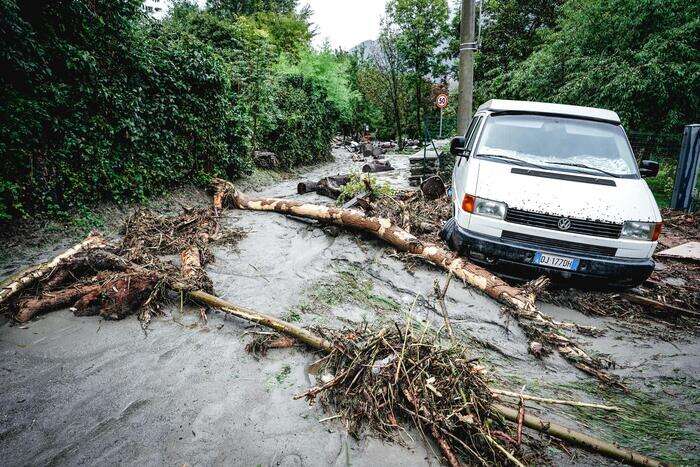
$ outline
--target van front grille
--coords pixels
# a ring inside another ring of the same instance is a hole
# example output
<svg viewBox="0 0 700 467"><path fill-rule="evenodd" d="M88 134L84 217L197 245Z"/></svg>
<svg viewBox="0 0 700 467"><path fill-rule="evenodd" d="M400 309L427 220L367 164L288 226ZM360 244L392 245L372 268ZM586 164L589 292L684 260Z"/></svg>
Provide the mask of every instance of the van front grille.
<svg viewBox="0 0 700 467"><path fill-rule="evenodd" d="M576 254L588 255L611 256L615 256L617 252L617 248L599 246L560 240L529 235L516 232L507 231L503 231L501 239L507 239L529 244L535 247L540 247L546 250L559 250Z"/></svg>
<svg viewBox="0 0 700 467"><path fill-rule="evenodd" d="M570 222L570 227L565 231L579 234L609 238L619 238L622 228L622 224L618 224L605 222L568 218ZM508 209L505 219L507 222L554 230L563 230L559 228L559 222L563 217L515 209Z"/></svg>

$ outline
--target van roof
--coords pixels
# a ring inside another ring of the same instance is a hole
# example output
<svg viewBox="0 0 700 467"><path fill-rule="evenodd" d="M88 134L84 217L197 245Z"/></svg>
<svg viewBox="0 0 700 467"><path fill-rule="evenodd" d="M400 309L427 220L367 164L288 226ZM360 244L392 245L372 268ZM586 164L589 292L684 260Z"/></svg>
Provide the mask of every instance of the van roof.
<svg viewBox="0 0 700 467"><path fill-rule="evenodd" d="M478 110L480 111L501 112L516 112L557 115L597 120L618 124L620 124L620 119L617 113L609 110L597 108L558 104L510 100L492 99L481 105Z"/></svg>

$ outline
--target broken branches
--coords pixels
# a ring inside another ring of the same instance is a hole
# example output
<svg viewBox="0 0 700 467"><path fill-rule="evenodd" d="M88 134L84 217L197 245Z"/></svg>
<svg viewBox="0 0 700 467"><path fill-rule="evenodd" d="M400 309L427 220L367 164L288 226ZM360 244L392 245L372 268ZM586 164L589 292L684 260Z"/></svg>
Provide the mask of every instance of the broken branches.
<svg viewBox="0 0 700 467"><path fill-rule="evenodd" d="M534 304L534 295L510 286L486 270L455 256L437 245L425 243L395 225L389 219L370 217L359 211L318 205L291 200L274 198L250 198L240 192L229 182L216 179L217 189L227 193L226 197L239 209L263 211L275 211L280 213L319 220L341 226L353 228L369 232L391 244L399 250L421 257L427 261L450 272L468 284L482 291L493 298L526 315L537 313Z"/></svg>
<svg viewBox="0 0 700 467"><path fill-rule="evenodd" d="M463 259L435 244L424 242L394 224L389 218L371 217L360 211L320 205L292 200L275 198L251 198L240 192L229 182L215 178L214 185L218 197L239 209L262 211L271 211L303 218L307 218L368 232L389 243L399 250L409 253L446 270L451 274L507 306L507 311L516 318L530 338L554 347L568 361L583 371L607 383L616 385L624 389L614 376L603 371L610 366L608 361L589 356L575 341L561 334L560 329L584 329L572 323L557 322L537 309L534 302L537 294L549 281L544 278L537 279L522 289L510 286L501 279L486 270Z"/></svg>
<svg viewBox="0 0 700 467"><path fill-rule="evenodd" d="M26 269L4 281L0 288L0 307L6 304L8 300L20 292L31 286L41 279L53 272L61 262L73 257L79 253L88 249L106 245L103 237L94 231L84 240L46 263L30 268Z"/></svg>

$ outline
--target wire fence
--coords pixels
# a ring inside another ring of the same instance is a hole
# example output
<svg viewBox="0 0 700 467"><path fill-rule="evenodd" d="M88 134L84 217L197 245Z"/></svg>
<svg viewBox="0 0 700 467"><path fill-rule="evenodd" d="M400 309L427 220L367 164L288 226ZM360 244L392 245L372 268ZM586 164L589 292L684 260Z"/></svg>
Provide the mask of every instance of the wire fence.
<svg viewBox="0 0 700 467"><path fill-rule="evenodd" d="M630 131L628 134L629 141L638 160L653 159L677 159L680 152L682 137L682 133L674 134L651 133L645 132Z"/></svg>

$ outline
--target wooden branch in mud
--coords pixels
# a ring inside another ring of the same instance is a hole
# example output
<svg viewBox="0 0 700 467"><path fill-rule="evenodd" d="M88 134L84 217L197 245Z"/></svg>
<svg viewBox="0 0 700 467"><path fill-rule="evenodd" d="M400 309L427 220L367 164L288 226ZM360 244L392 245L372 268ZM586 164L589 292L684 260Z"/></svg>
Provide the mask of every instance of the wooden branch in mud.
<svg viewBox="0 0 700 467"><path fill-rule="evenodd" d="M523 421L523 425L540 432L545 433L578 446L630 465L642 466L661 467L667 465L656 460L632 451L618 447L613 444L603 441L580 432L575 431L553 422L547 421L533 415L525 414ZM493 404L491 407L493 411L510 421L517 422L518 418L518 410L498 404Z"/></svg>
<svg viewBox="0 0 700 467"><path fill-rule="evenodd" d="M659 467L665 465L655 460L632 451L620 448L612 444L529 414L525 414L523 418L523 424L529 428L552 436L613 459L633 465ZM265 326L288 335L313 348L321 351L330 352L334 346L328 341L306 330L272 316L238 306L204 292L197 291L188 293L190 297L200 302L233 315ZM493 403L491 409L494 413L514 423L518 423L518 410L499 404ZM447 450L440 444L442 450L451 465L460 465L447 443L443 443L448 446ZM410 394L406 396L411 400ZM441 438L437 436L438 443Z"/></svg>
<svg viewBox="0 0 700 467"><path fill-rule="evenodd" d="M631 293L627 293L622 295L623 298L633 303L653 308L657 310L671 313L675 315L684 315L696 318L700 317L700 312L698 312L666 303Z"/></svg>
<svg viewBox="0 0 700 467"><path fill-rule="evenodd" d="M200 291L194 291L187 294L193 299L202 303L221 310L227 313L267 327L290 336L313 348L326 351L330 351L333 347L331 343L304 329L269 315L267 315L242 307L237 306L233 304L207 293Z"/></svg>
<svg viewBox="0 0 700 467"><path fill-rule="evenodd" d="M563 400L547 398L517 393L510 391L492 388L491 391L494 395L501 395L524 400L530 400L543 403L559 405L564 405L588 408L592 408L611 411L622 411L621 407L590 403L571 400Z"/></svg>
<svg viewBox="0 0 700 467"><path fill-rule="evenodd" d="M534 304L534 294L525 292L521 289L509 285L493 274L452 254L442 247L420 241L417 237L394 225L389 219L370 217L359 211L319 205L284 199L270 198L250 198L240 192L229 182L222 180L216 180L220 191L226 191L228 199L239 209L263 211L273 211L285 214L309 218L369 232L386 241L398 249L421 257L427 261L452 273L453 275L497 300L525 314L537 314Z"/></svg>
<svg viewBox="0 0 700 467"><path fill-rule="evenodd" d="M87 249L104 246L106 243L103 237L97 233L91 233L86 239L45 263L26 269L10 277L0 285L0 306L4 305L9 299L37 282L51 273L61 262L70 258Z"/></svg>

